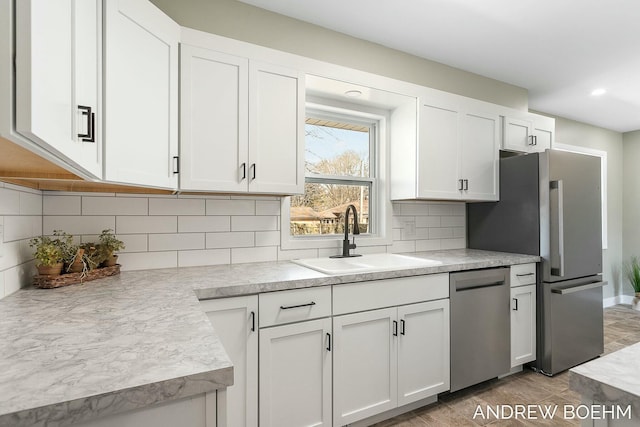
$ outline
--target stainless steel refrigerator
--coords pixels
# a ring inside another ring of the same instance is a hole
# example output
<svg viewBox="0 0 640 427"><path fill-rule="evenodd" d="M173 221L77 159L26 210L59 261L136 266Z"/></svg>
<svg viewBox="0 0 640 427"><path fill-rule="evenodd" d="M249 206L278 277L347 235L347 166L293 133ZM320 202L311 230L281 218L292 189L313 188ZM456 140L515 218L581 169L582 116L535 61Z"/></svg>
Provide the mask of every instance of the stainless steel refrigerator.
<svg viewBox="0 0 640 427"><path fill-rule="evenodd" d="M545 374L552 375L603 354L603 320L602 287L606 283L602 281L601 184L600 159L592 156L552 150L543 152L500 158L500 202L467 204L467 221L468 247L472 248L537 255L542 257L538 272L537 295L537 368Z"/></svg>

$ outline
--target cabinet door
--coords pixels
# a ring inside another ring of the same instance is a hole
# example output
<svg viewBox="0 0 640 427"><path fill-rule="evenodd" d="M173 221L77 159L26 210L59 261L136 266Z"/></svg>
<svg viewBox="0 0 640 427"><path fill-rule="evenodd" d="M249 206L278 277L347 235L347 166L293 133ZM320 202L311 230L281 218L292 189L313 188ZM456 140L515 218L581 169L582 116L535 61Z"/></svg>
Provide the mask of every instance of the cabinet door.
<svg viewBox="0 0 640 427"><path fill-rule="evenodd" d="M532 135L532 121L513 117L505 116L503 119L503 149L522 152L531 152L533 144L531 137Z"/></svg>
<svg viewBox="0 0 640 427"><path fill-rule="evenodd" d="M181 190L201 190L238 192L247 190L248 156L248 59L183 44L181 48L181 96L180 185Z"/></svg>
<svg viewBox="0 0 640 427"><path fill-rule="evenodd" d="M104 76L105 102L105 179L110 181L166 188L177 188L177 177L174 164L178 153L178 45L180 37L180 26L147 0L113 0L105 2L105 72Z"/></svg>
<svg viewBox="0 0 640 427"><path fill-rule="evenodd" d="M397 407L397 336L393 335L397 332L396 307L333 317L334 345L334 381L333 394L334 426L342 426Z"/></svg>
<svg viewBox="0 0 640 427"><path fill-rule="evenodd" d="M455 105L438 102L429 102L422 105L420 109L419 130L417 193L418 198L449 199L460 199L459 184L459 163L458 158L460 138L460 113Z"/></svg>
<svg viewBox="0 0 640 427"><path fill-rule="evenodd" d="M536 359L536 285L528 285L514 288L511 288L511 366L515 367Z"/></svg>
<svg viewBox="0 0 640 427"><path fill-rule="evenodd" d="M552 147L555 129L555 119L545 116L535 115L533 123L534 147L535 151L541 152Z"/></svg>
<svg viewBox="0 0 640 427"><path fill-rule="evenodd" d="M398 407L407 404L432 396L449 389L449 301L446 299L398 307L399 331L398 354Z"/></svg>
<svg viewBox="0 0 640 427"><path fill-rule="evenodd" d="M303 134L304 118L304 92L303 77L296 71L268 64L250 61L249 90L249 165L248 169L249 191L255 193L300 194L304 192L304 138Z"/></svg>
<svg viewBox="0 0 640 427"><path fill-rule="evenodd" d="M332 389L331 384L331 318L316 320L275 327L260 329L260 427L332 426L331 398Z"/></svg>
<svg viewBox="0 0 640 427"><path fill-rule="evenodd" d="M208 300L202 301L201 305L222 343L234 366L234 384L225 390L218 390L217 394L218 406L218 420L220 425L237 426L258 426L258 402L258 347L257 316L258 300L257 296L253 296Z"/></svg>
<svg viewBox="0 0 640 427"><path fill-rule="evenodd" d="M499 150L499 116L491 114L471 113L465 113L463 120L462 148L460 155L460 178L464 180L462 197L466 200L498 201L498 172Z"/></svg>
<svg viewBox="0 0 640 427"><path fill-rule="evenodd" d="M16 127L17 131L59 157L74 164L95 177L102 178L101 145L97 126L99 98L101 10L99 0L77 2L70 0L26 0L16 2ZM79 106L91 108L91 114L86 110L79 110ZM93 138L79 134L92 134ZM94 124L93 129L89 129L89 124Z"/></svg>

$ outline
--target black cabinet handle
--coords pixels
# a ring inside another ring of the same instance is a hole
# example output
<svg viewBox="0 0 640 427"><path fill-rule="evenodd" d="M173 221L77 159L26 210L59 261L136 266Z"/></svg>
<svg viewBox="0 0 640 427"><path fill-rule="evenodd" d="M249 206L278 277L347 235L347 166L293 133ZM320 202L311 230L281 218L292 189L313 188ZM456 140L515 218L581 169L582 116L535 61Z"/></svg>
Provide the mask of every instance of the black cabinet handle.
<svg viewBox="0 0 640 427"><path fill-rule="evenodd" d="M280 306L280 309L285 310L298 308L312 306L316 305L316 304L313 300L312 302L303 304L288 306Z"/></svg>
<svg viewBox="0 0 640 427"><path fill-rule="evenodd" d="M532 272L530 273L516 274L517 277L521 277L532 276L536 273L532 273Z"/></svg>
<svg viewBox="0 0 640 427"><path fill-rule="evenodd" d="M513 299L515 302L515 308L511 309L514 311L518 311L518 300L517 298L513 298Z"/></svg>
<svg viewBox="0 0 640 427"><path fill-rule="evenodd" d="M459 179L459 186L458 190L461 191L465 190L464 189L464 181L463 179Z"/></svg>
<svg viewBox="0 0 640 427"><path fill-rule="evenodd" d="M86 106L78 105L78 108L83 116L86 116L87 122L87 133L85 134L79 133L77 136L84 142L90 142L95 143L95 114L90 106Z"/></svg>
<svg viewBox="0 0 640 427"><path fill-rule="evenodd" d="M393 323L393 336L398 336L398 322L394 320Z"/></svg>
<svg viewBox="0 0 640 427"><path fill-rule="evenodd" d="M326 333L327 341L327 345L326 349L327 351L331 351L331 335L330 333Z"/></svg>
<svg viewBox="0 0 640 427"><path fill-rule="evenodd" d="M403 335L405 335L405 320L403 319L401 319L401 330L400 334Z"/></svg>
<svg viewBox="0 0 640 427"><path fill-rule="evenodd" d="M255 312L253 311L250 312L251 318L251 331L254 332L255 332Z"/></svg>
<svg viewBox="0 0 640 427"><path fill-rule="evenodd" d="M464 189L465 191L469 189L468 186L469 181L468 179L464 179L464 185L465 183Z"/></svg>
<svg viewBox="0 0 640 427"><path fill-rule="evenodd" d="M251 166L252 170L252 178L250 179L255 180L256 178L256 165L254 162Z"/></svg>
<svg viewBox="0 0 640 427"><path fill-rule="evenodd" d="M246 163L242 163L241 167L242 169L242 174L241 181L245 179L246 179Z"/></svg>

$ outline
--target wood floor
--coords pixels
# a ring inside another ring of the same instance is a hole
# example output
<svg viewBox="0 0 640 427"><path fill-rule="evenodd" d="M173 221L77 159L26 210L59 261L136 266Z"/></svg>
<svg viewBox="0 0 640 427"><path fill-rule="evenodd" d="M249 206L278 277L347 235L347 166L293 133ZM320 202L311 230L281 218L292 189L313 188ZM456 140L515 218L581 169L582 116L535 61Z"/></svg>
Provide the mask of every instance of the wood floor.
<svg viewBox="0 0 640 427"><path fill-rule="evenodd" d="M487 416L485 408L489 405L494 408L499 405L548 405L562 408L566 405L580 405L580 397L568 388L568 371L550 377L527 370L502 379L492 380L458 392L441 396L438 402L392 419L376 424L375 427L400 426L404 427L483 426L580 426L580 421L565 419L560 408L553 418L544 420L539 413L537 420L525 419L497 419L492 416ZM640 341L640 312L631 310L629 306L619 305L604 309L604 333L605 355ZM482 409L484 418L477 410L479 404Z"/></svg>

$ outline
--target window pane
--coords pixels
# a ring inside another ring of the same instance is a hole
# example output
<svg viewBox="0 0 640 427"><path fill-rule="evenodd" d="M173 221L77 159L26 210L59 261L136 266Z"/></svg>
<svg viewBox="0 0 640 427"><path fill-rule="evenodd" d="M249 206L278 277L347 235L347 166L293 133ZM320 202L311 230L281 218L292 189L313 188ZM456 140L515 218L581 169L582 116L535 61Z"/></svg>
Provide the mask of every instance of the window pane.
<svg viewBox="0 0 640 427"><path fill-rule="evenodd" d="M309 118L305 127L305 162L307 172L314 174L362 177L369 177L370 144L369 127Z"/></svg>
<svg viewBox="0 0 640 427"><path fill-rule="evenodd" d="M359 233L369 233L369 200L370 188L369 184L357 185L352 185L321 183L305 183L305 194L291 198L290 220L291 235L314 235L339 234L344 233L344 216L348 205L353 203L358 213Z"/></svg>

